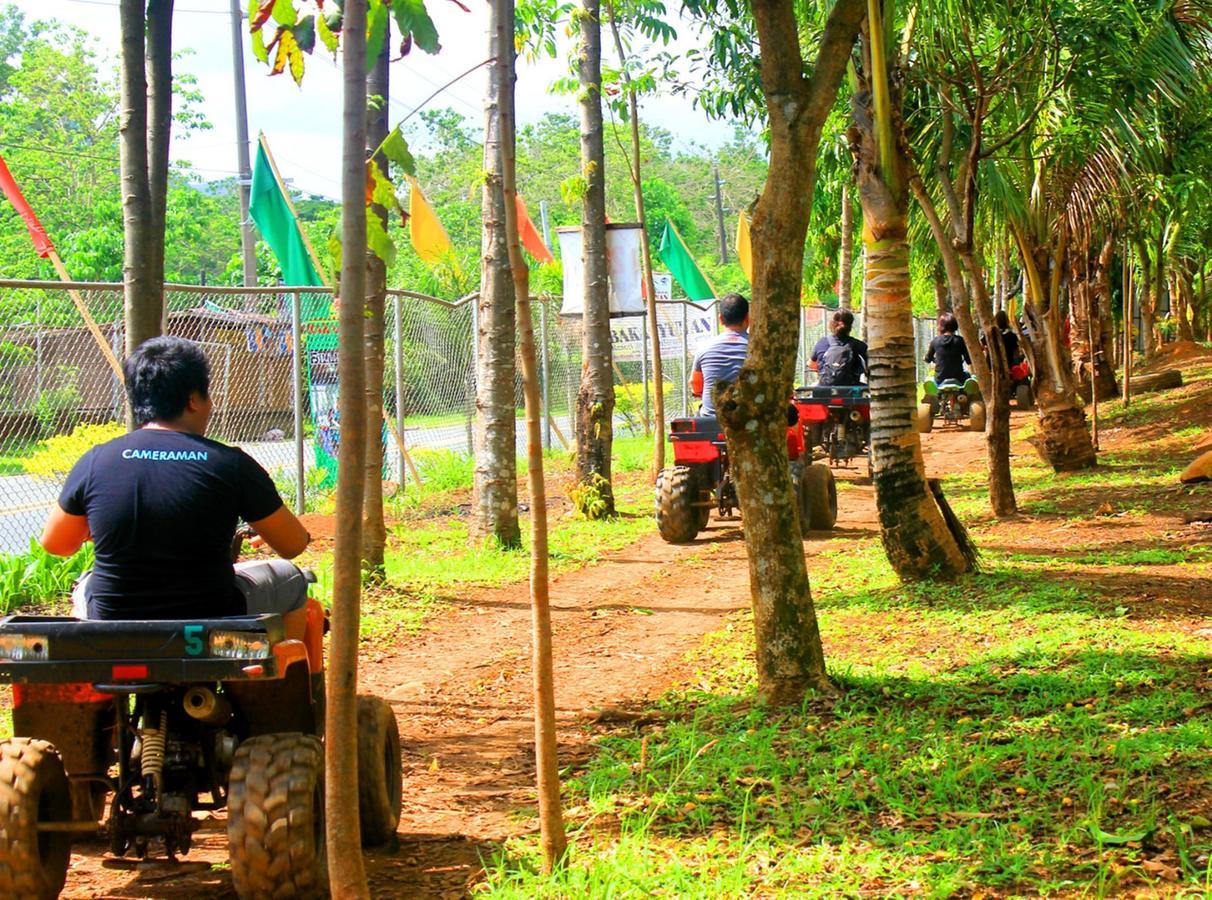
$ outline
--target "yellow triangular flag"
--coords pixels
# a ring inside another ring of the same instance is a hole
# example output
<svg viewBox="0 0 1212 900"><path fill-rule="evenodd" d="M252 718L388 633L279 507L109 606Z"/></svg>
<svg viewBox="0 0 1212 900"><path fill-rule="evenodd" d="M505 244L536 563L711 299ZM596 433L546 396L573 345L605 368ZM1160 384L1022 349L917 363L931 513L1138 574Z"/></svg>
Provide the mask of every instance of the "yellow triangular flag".
<svg viewBox="0 0 1212 900"><path fill-rule="evenodd" d="M742 212L738 217L736 244L738 260L745 274L751 285L753 284L753 273L752 254L749 223L746 215Z"/></svg>
<svg viewBox="0 0 1212 900"><path fill-rule="evenodd" d="M453 262L453 248L447 233L425 198L416 179L409 175L408 180L410 186L409 219L411 241L418 255L425 262L433 266L448 261Z"/></svg>

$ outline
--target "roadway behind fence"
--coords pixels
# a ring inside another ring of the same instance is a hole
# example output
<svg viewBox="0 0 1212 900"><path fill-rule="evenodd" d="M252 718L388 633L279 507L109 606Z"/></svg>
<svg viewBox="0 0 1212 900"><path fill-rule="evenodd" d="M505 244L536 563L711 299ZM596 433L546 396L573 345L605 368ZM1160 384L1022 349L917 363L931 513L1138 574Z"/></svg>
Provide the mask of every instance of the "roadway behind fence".
<svg viewBox="0 0 1212 900"><path fill-rule="evenodd" d="M323 466L324 408L334 392L335 338L321 322L309 321L309 310L328 302L322 290L286 288L243 288L171 285L166 287L167 332L200 342L211 360L214 409L209 436L242 446L269 470L287 502L299 509L312 508L333 474ZM39 532L68 469L92 442L121 433L126 414L123 389L64 286L57 282L0 281L0 552L21 552ZM387 305L384 407L396 434L385 428L387 479L406 483L445 456L471 454L475 406L475 302L469 298L454 304L403 291L390 291ZM558 299L537 298L532 307L539 351L545 446L568 447L573 435L572 413L581 372L580 320L558 316ZM696 347L717 331L715 304L668 300L658 306L666 416L688 414L696 402L686 390ZM647 320L637 317L611 320L615 355L616 432L645 434L651 420L653 381ZM121 285L81 283L70 286L95 320L104 339L120 359L124 343ZM805 307L796 370L806 374L805 356L826 330L831 309ZM933 332L932 320L918 321L916 333L920 377L922 352ZM519 383L516 396L520 418L523 399ZM518 427L519 450L523 449L524 428ZM405 465L401 441L413 465ZM861 334L861 314L854 331Z"/></svg>

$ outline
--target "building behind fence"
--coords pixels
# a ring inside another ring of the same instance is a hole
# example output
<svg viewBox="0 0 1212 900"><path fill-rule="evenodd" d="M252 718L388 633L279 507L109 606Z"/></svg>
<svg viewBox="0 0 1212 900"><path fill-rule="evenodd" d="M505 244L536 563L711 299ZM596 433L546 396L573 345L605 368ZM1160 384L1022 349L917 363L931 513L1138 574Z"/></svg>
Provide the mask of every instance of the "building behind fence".
<svg viewBox="0 0 1212 900"><path fill-rule="evenodd" d="M214 409L209 436L242 446L271 472L284 496L299 509L312 502L328 480L322 442L326 382L332 381L334 340L324 324L306 321L304 311L324 299L316 288L243 288L167 285L167 332L200 342L210 357ZM62 283L0 280L0 552L20 552L39 533L65 474L88 445L76 429L90 424L89 437L120 432L125 416L125 394ZM405 291L390 291L387 305L384 404L392 425L403 425L387 442L387 478L401 482L413 478L400 450L400 441L424 477L425 462L440 455L471 454L475 398L475 303L438 301ZM580 319L560 318L556 299L540 299L532 304L538 349L546 447L567 447L573 436L572 414L581 371ZM696 348L717 332L715 304L668 300L658 308L666 415L688 415L696 402L686 389ZM617 405L616 432L645 434L651 419L653 380L647 319L638 317L612 320ZM81 283L73 286L119 358L124 344L121 285ZM805 373L806 354L825 332L832 310L806 306L803 313L796 372ZM933 333L933 320L919 320L915 326L920 379L923 350ZM518 426L519 449L524 451L524 427ZM862 317L856 314L855 333L861 333Z"/></svg>

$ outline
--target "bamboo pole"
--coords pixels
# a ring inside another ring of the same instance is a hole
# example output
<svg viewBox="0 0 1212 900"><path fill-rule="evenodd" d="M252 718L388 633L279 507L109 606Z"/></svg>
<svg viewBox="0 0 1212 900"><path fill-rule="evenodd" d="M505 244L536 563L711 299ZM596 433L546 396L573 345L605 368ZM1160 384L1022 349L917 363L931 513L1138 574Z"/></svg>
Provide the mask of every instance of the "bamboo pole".
<svg viewBox="0 0 1212 900"><path fill-rule="evenodd" d="M384 419L388 428L396 443L399 451L414 479L418 486L423 483L418 470L411 456L407 450L402 429L397 427L396 421L389 416L384 415Z"/></svg>
<svg viewBox="0 0 1212 900"><path fill-rule="evenodd" d="M75 289L68 287L67 292L84 320L85 324L120 383L124 383L124 375L121 364L90 313L85 302L80 294ZM71 283L72 279L56 249L52 248L48 251L48 255L62 282Z"/></svg>
<svg viewBox="0 0 1212 900"><path fill-rule="evenodd" d="M265 133L259 132L259 144L264 151L272 173L291 214L310 258L325 285L333 286L333 282L315 250L305 230L302 226L296 209L291 199L271 151Z"/></svg>

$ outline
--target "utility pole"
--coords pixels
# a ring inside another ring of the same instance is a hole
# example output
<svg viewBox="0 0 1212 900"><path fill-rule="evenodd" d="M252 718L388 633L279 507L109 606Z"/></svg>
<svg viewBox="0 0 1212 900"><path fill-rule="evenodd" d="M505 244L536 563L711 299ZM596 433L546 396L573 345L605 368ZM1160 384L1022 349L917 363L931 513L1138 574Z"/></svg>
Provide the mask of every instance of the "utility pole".
<svg viewBox="0 0 1212 900"><path fill-rule="evenodd" d="M548 202L545 200L540 200L540 210L542 234L544 243L548 248L552 248L548 210Z"/></svg>
<svg viewBox="0 0 1212 900"><path fill-rule="evenodd" d="M237 142L238 177L237 182L240 205L242 257L245 287L257 286L257 267L255 249L255 237L249 211L251 180L251 171L243 51L244 31L240 0L230 0Z"/></svg>
<svg viewBox="0 0 1212 900"><path fill-rule="evenodd" d="M717 218L720 264L726 264L728 260L728 247L725 229L722 193L722 184L719 174L718 165L713 167L715 187L715 202Z"/></svg>

